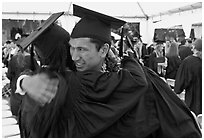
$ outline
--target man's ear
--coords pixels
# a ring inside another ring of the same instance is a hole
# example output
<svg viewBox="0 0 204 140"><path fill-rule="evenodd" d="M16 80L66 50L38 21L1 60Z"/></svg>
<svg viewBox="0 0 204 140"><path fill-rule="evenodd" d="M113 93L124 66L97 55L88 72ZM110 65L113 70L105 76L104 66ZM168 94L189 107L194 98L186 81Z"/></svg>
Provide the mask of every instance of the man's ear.
<svg viewBox="0 0 204 140"><path fill-rule="evenodd" d="M99 52L100 50L101 56L101 57L105 58L109 50L109 46L110 48L109 44L105 43L100 49Z"/></svg>

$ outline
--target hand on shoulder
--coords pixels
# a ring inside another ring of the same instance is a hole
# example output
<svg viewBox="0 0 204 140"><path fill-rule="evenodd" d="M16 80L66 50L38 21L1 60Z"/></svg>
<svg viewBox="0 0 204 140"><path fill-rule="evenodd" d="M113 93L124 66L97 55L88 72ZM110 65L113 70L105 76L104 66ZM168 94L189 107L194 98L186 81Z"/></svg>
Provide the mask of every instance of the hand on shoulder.
<svg viewBox="0 0 204 140"><path fill-rule="evenodd" d="M40 73L29 77L25 77L22 82L22 87L31 98L42 105L44 105L46 103L50 103L55 96L58 88L59 80L55 78L56 79L50 79L46 73Z"/></svg>

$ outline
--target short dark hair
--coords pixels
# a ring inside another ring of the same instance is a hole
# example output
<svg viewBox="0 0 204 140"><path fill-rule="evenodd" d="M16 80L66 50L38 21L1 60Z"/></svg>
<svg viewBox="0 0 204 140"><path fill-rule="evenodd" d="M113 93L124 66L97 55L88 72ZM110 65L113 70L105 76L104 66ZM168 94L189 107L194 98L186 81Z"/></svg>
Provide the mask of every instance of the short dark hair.
<svg viewBox="0 0 204 140"><path fill-rule="evenodd" d="M110 43L97 39L91 38L90 39L91 42L96 44L96 49L99 51L102 46L106 43L109 44L110 47Z"/></svg>
<svg viewBox="0 0 204 140"><path fill-rule="evenodd" d="M40 57L41 64L43 65L47 65L49 66L49 70L52 71L57 71L63 74L67 67L71 70L75 70L74 62L72 60L70 52L70 45L68 40L65 40L62 42L63 41L56 43L56 46L59 46L55 48L54 49L51 54L52 55L50 55L46 58L42 58Z"/></svg>

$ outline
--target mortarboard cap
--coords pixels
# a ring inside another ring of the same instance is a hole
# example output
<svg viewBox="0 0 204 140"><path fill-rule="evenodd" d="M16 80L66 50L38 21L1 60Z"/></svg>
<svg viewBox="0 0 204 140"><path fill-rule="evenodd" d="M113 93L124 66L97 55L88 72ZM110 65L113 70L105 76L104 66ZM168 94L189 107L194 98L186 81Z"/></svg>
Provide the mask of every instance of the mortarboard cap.
<svg viewBox="0 0 204 140"><path fill-rule="evenodd" d="M69 33L64 29L55 23L54 23L60 16L64 14L64 12L58 12L60 13L55 13L53 14L45 21L39 27L20 43L20 46L24 49L25 49L32 43L34 44L37 52L40 57L45 59L46 58L50 56L53 51L57 48L59 43L62 42L66 41L65 40L69 41L70 37Z"/></svg>
<svg viewBox="0 0 204 140"><path fill-rule="evenodd" d="M120 27L126 23L125 21L111 17L110 16L99 13L73 4L73 15L76 16L81 17L81 19L75 26L71 34L71 37L74 38L87 37L101 40L105 42L110 43L111 41L111 28L116 29L120 28Z"/></svg>

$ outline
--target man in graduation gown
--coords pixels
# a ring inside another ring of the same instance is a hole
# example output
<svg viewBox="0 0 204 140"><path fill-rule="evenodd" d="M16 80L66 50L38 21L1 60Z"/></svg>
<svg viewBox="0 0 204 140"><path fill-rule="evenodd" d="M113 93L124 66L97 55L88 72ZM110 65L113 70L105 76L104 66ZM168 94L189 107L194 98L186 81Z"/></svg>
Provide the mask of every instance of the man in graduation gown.
<svg viewBox="0 0 204 140"><path fill-rule="evenodd" d="M73 60L76 66L77 72L67 71L65 78L57 74L59 83L46 78L45 73L43 73L22 79L21 86L23 90L36 101L44 102L43 106L35 110L34 116L31 123L30 130L30 137L201 137L201 133L190 111L161 79L153 72L143 67L135 60L127 56L124 57L121 62L121 69L117 72L102 72L101 67L109 50L110 42L110 28L117 28L126 22L74 5L74 14L83 18L77 23L72 32L70 42L71 46L70 51ZM30 88L30 86L36 86L36 88ZM56 94L56 88L58 89Z"/></svg>
<svg viewBox="0 0 204 140"><path fill-rule="evenodd" d="M194 43L194 54L190 56L189 56L185 59L184 59L179 68L176 76L175 87L174 89L177 94L179 94L183 92L184 89L185 91L185 102L190 109L197 115L202 114L202 39L197 39Z"/></svg>

